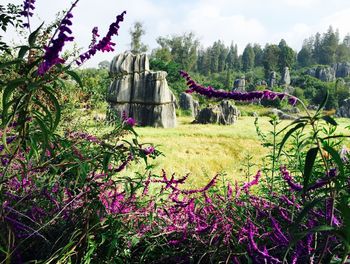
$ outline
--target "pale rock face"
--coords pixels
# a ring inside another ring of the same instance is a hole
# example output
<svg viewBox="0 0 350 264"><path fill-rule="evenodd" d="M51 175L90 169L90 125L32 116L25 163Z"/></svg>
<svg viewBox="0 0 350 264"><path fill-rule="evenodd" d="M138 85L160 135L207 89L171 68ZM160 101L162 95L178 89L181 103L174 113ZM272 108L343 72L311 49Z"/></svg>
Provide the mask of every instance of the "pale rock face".
<svg viewBox="0 0 350 264"><path fill-rule="evenodd" d="M199 107L199 102L193 99L193 97L189 94L184 92L180 94L179 103L181 109L190 111L192 116L194 117L197 115Z"/></svg>
<svg viewBox="0 0 350 264"><path fill-rule="evenodd" d="M110 103L109 116L121 116L124 110L129 117L133 117L138 125L143 126L166 127L175 127L176 123L175 106L176 98L169 88L166 79L167 73L162 71L154 72L150 71L148 58L146 54L138 55L134 55L130 53L123 53L116 56L112 61L110 68L110 74L115 78L108 89L107 100Z"/></svg>
<svg viewBox="0 0 350 264"><path fill-rule="evenodd" d="M336 63L332 65L333 69L335 70L335 74L337 78L345 78L349 76L350 76L350 63L348 62L345 62L341 63Z"/></svg>
<svg viewBox="0 0 350 264"><path fill-rule="evenodd" d="M290 72L288 67L285 67L282 73L282 77L280 83L282 84L280 85L289 86L291 82Z"/></svg>
<svg viewBox="0 0 350 264"><path fill-rule="evenodd" d="M268 86L271 90L276 84L276 72L272 71L271 73L270 71L268 83Z"/></svg>
<svg viewBox="0 0 350 264"><path fill-rule="evenodd" d="M312 68L306 71L306 75L307 74L313 77L317 78L322 81L327 82L335 81L336 79L336 72L334 68L329 66L318 66L320 67Z"/></svg>
<svg viewBox="0 0 350 264"><path fill-rule="evenodd" d="M199 111L199 113L197 114L195 122L198 123L202 124L206 124L210 123L215 124L230 125L236 123L237 119L240 114L239 110L227 100L222 100L219 105L207 107Z"/></svg>
<svg viewBox="0 0 350 264"><path fill-rule="evenodd" d="M234 83L234 89L232 90L237 91L241 91L241 92L245 91L245 87L246 83L245 78L243 75L241 78L235 80Z"/></svg>
<svg viewBox="0 0 350 264"><path fill-rule="evenodd" d="M337 110L336 115L338 117L343 117L350 118L350 98L346 99L345 99L342 104Z"/></svg>

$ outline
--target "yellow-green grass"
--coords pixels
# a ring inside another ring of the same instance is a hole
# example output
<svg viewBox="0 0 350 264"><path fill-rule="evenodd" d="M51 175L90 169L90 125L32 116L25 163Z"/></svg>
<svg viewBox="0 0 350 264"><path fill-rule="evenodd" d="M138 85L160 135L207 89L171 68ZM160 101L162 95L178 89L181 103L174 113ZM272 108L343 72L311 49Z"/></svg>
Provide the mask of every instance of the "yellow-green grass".
<svg viewBox="0 0 350 264"><path fill-rule="evenodd" d="M245 166L247 155L252 155L252 162L257 165L250 171L253 173L260 168L263 162L263 158L267 155L269 150L262 147L260 139L257 135L254 123L255 117L240 117L236 124L228 126L218 125L211 125L191 124L192 118L186 117L180 117L176 128L167 129L144 127L138 127L135 129L140 137L140 141L144 143L151 143L158 145L158 149L164 153L164 156L160 157L154 161L156 173L163 169L168 173L175 173L180 176L190 172L189 183L192 186L203 185L210 178L219 172L225 172L228 178L232 180L241 180L245 177L246 170ZM263 132L267 134L273 127L269 122L270 118L266 117L259 117L259 126ZM337 119L339 126L338 130L340 134L348 131L344 128L350 124L349 119ZM292 121L282 121L278 126L278 131L287 125Z"/></svg>
<svg viewBox="0 0 350 264"><path fill-rule="evenodd" d="M160 157L154 161L156 172L164 169L168 174L175 173L180 176L190 172L189 183L192 185L202 185L210 178L219 172L225 172L228 178L233 179L242 179L245 172L244 165L247 155L253 155L253 163L257 163L256 169L261 165L262 158L267 155L267 149L263 148L259 139L255 131L254 121L254 117L241 117L236 124L228 126L218 125L211 125L191 124L192 118L186 117L178 118L178 127L167 129L144 127L138 127L135 129L140 136L140 141L144 143L151 143L158 145L157 149L164 153L164 156ZM269 123L267 117L262 117L259 122L262 129L266 131L272 127Z"/></svg>
<svg viewBox="0 0 350 264"><path fill-rule="evenodd" d="M169 174L176 173L179 177L190 172L189 183L192 186L203 186L211 177L220 172L224 172L227 178L234 180L243 180L246 172L245 164L247 155L252 155L252 162L257 165L251 169L251 175L262 166L263 159L268 153L268 149L262 147L260 139L257 135L254 123L255 118L250 116L245 116L239 118L236 124L228 126L207 124L208 125L194 124L191 123L194 118L186 117L178 117L178 124L176 128L168 128L136 127L135 130L138 134L140 143L153 143L164 155L150 162L155 165L153 172L160 175L162 168ZM86 123L89 131L95 134L102 134L112 128L106 127L102 123L86 122L88 117L80 116ZM259 117L259 125L262 131L267 134L273 128L269 121L270 117ZM338 133L346 133L345 127L350 125L349 119L336 119L339 124ZM141 171L145 168L144 163L137 164L129 168L127 174L131 171ZM282 121L278 126L278 131L287 125L292 121Z"/></svg>

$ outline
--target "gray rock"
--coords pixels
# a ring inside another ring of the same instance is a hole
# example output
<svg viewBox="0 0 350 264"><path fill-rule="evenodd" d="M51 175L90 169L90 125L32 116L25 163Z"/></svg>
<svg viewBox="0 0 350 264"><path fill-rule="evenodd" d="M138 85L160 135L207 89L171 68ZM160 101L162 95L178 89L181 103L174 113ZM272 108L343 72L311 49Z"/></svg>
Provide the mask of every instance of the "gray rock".
<svg viewBox="0 0 350 264"><path fill-rule="evenodd" d="M275 115L279 117L279 119L284 120L294 120L297 118L291 115L286 114L281 110L275 108L271 110L270 113L271 114Z"/></svg>
<svg viewBox="0 0 350 264"><path fill-rule="evenodd" d="M180 94L179 103L181 109L185 110L190 111L192 116L195 117L198 112L199 105L198 101L194 100L192 96L189 94L184 92Z"/></svg>
<svg viewBox="0 0 350 264"><path fill-rule="evenodd" d="M319 66L316 68L312 68L307 70L306 73L307 74L313 77L317 78L322 81L327 82L331 82L336 80L336 72L334 68L329 66Z"/></svg>
<svg viewBox="0 0 350 264"><path fill-rule="evenodd" d="M276 72L272 71L271 73L270 71L268 83L268 86L271 90L276 84Z"/></svg>
<svg viewBox="0 0 350 264"><path fill-rule="evenodd" d="M343 117L350 118L350 98L346 98L348 99L345 99L339 108L337 109L336 114L337 117Z"/></svg>
<svg viewBox="0 0 350 264"><path fill-rule="evenodd" d="M240 78L235 80L234 83L234 90L237 91L245 91L245 84L246 86L245 76L243 76Z"/></svg>
<svg viewBox="0 0 350 264"><path fill-rule="evenodd" d="M341 63L336 63L332 65L333 68L335 72L335 76L338 78L345 78L349 76L350 76L350 63L348 62L345 62Z"/></svg>
<svg viewBox="0 0 350 264"><path fill-rule="evenodd" d="M205 108L199 111L195 121L196 123L205 124L215 124L230 125L235 123L236 122L239 115L239 110L233 105L228 101L224 100L222 101L221 101L219 105L211 106Z"/></svg>
<svg viewBox="0 0 350 264"><path fill-rule="evenodd" d="M136 56L131 53L126 52L118 55L113 59L110 65L110 74L114 76L117 76L125 74L141 73L146 71L150 71L149 66L149 61L146 54L136 55Z"/></svg>
<svg viewBox="0 0 350 264"><path fill-rule="evenodd" d="M149 62L148 58L145 54L139 55L134 55L130 53L123 53L116 56L112 61L110 68L110 74L114 79L109 88L107 94L107 100L110 106L108 113L109 119L117 117L121 117L124 111L128 117L134 118L137 124L141 126L168 127L176 127L176 117L175 110L176 98L169 88L166 79L167 73L162 71L153 72L149 70Z"/></svg>
<svg viewBox="0 0 350 264"><path fill-rule="evenodd" d="M310 110L317 110L318 108L318 106L310 104L310 105L307 106L307 109Z"/></svg>
<svg viewBox="0 0 350 264"><path fill-rule="evenodd" d="M291 82L291 79L289 69L290 68L286 67L283 69L282 76L280 82L281 85L284 86L289 86Z"/></svg>
<svg viewBox="0 0 350 264"><path fill-rule="evenodd" d="M286 113L293 114L299 114L300 112L299 108L297 107L291 107L293 108L289 108L281 109L281 111Z"/></svg>
<svg viewBox="0 0 350 264"><path fill-rule="evenodd" d="M328 82L335 81L336 77L335 76L335 70L333 68L329 67L318 67L316 71L316 77L322 81Z"/></svg>

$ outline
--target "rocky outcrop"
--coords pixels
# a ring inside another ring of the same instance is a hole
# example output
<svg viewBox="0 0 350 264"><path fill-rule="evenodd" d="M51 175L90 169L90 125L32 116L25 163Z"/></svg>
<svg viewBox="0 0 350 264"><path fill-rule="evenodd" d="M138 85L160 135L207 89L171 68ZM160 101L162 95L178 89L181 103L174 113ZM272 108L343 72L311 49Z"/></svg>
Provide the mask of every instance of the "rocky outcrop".
<svg viewBox="0 0 350 264"><path fill-rule="evenodd" d="M350 76L350 63L348 62L344 62L342 63L336 63L332 65L333 68L335 72L335 77L340 78L344 78Z"/></svg>
<svg viewBox="0 0 350 264"><path fill-rule="evenodd" d="M276 84L276 77L277 79L276 74L276 72L272 71L271 73L270 71L268 83L268 86L271 90Z"/></svg>
<svg viewBox="0 0 350 264"><path fill-rule="evenodd" d="M286 67L283 69L282 76L280 82L281 85L284 86L289 86L291 82L290 72L288 67Z"/></svg>
<svg viewBox="0 0 350 264"><path fill-rule="evenodd" d="M297 118L293 116L285 113L281 110L275 108L270 111L270 114L278 116L279 119L284 120L294 120Z"/></svg>
<svg viewBox="0 0 350 264"><path fill-rule="evenodd" d="M234 83L234 91L245 91L245 84L246 86L245 76L243 76L240 78L235 80Z"/></svg>
<svg viewBox="0 0 350 264"><path fill-rule="evenodd" d="M333 67L327 66L317 66L319 67L308 69L305 73L313 77L317 78L322 81L327 82L331 82L336 80L336 73Z"/></svg>
<svg viewBox="0 0 350 264"><path fill-rule="evenodd" d="M193 97L189 94L184 92L180 94L179 103L181 109L188 111L190 111L191 115L194 117L198 114L199 102L193 99Z"/></svg>
<svg viewBox="0 0 350 264"><path fill-rule="evenodd" d="M205 108L199 111L198 115L196 117L195 123L206 124L215 124L230 125L235 123L236 122L239 115L240 114L238 109L228 101L224 100L222 101L221 101L219 105L211 106Z"/></svg>
<svg viewBox="0 0 350 264"><path fill-rule="evenodd" d="M344 100L341 106L337 109L336 114L337 117L343 117L350 118L350 98L348 98Z"/></svg>
<svg viewBox="0 0 350 264"><path fill-rule="evenodd" d="M319 79L323 81L329 82L334 81L338 78L345 78L350 76L350 63L348 62L344 62L340 63L335 63L330 66L320 66L308 69L305 73L309 75Z"/></svg>
<svg viewBox="0 0 350 264"><path fill-rule="evenodd" d="M111 63L110 68L110 74L114 79L109 88L107 94L107 100L109 104L109 116L116 116L120 117L124 111L127 116L134 118L138 125L143 126L163 127L167 128L176 126L175 102L175 97L169 88L166 79L167 73L163 71L154 72L150 71L148 58L145 54L139 55L134 55L130 53L123 53L116 56Z"/></svg>

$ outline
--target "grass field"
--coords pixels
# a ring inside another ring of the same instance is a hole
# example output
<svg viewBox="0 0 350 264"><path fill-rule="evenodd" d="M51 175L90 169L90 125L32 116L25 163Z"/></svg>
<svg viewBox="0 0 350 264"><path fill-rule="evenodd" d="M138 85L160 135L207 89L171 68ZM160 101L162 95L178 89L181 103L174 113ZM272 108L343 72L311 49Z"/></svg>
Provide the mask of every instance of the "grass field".
<svg viewBox="0 0 350 264"><path fill-rule="evenodd" d="M191 173L190 177L190 181L194 184L212 176L219 172L225 172L227 176L233 179L240 179L244 174L244 163L248 154L252 155L254 162L258 163L266 154L267 150L262 147L255 131L254 121L254 117L245 117L240 119L236 124L231 126L191 124L192 119L187 117L178 118L178 126L172 129L138 128L135 129L140 136L140 141L145 142L149 142L158 145L158 149L163 152L165 156L159 158L155 161L156 169L165 169L167 172L181 174ZM265 129L269 128L268 118L262 118L260 124Z"/></svg>
<svg viewBox="0 0 350 264"><path fill-rule="evenodd" d="M162 168L169 174L176 173L179 177L190 172L189 183L193 186L201 186L206 183L209 179L219 172L224 172L227 178L233 179L244 179L247 172L246 170L247 156L252 155L251 163L257 164L251 169L251 174L255 173L261 166L264 158L269 151L262 147L254 125L255 118L250 116L245 116L239 118L236 124L228 126L218 125L209 125L191 124L193 118L189 117L178 117L178 127L168 129L145 127L136 127L135 130L138 134L140 143L153 143L164 155L151 162L155 165L153 172L160 175ZM270 117L259 117L259 126L265 134L272 130L273 126L269 123ZM93 133L98 134L109 129L94 122L86 122L90 124L86 127ZM350 125L349 119L337 119L339 126L338 130L343 133L346 132L345 127ZM144 167L144 162L139 165L128 169L134 171L141 171ZM291 121L282 121L278 126L278 130L288 125Z"/></svg>

